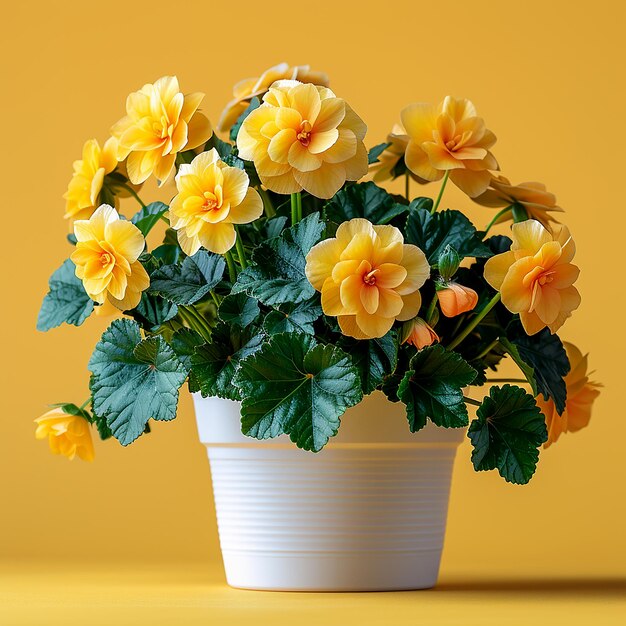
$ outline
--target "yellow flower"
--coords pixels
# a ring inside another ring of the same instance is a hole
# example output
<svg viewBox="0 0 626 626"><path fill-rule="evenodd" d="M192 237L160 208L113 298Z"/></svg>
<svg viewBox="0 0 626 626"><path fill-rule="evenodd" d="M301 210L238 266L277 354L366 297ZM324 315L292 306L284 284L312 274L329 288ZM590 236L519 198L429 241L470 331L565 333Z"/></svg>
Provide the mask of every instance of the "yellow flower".
<svg viewBox="0 0 626 626"><path fill-rule="evenodd" d="M283 62L266 70L258 77L245 79L237 83L233 89L233 99L226 106L221 115L218 125L218 131L224 132L230 129L235 123L254 97L262 97L274 82L282 79L297 80L303 83L310 83L322 86L328 86L329 82L328 77L325 73L311 71L309 66L291 66Z"/></svg>
<svg viewBox="0 0 626 626"><path fill-rule="evenodd" d="M547 326L554 334L580 304L580 294L573 285L579 274L579 269L571 263L575 253L575 245L567 228L562 226L553 235L536 220L528 220L513 225L511 250L493 257L487 261L484 271L485 278L490 285L500 291L503 303L509 311L520 314L520 318L526 332L531 336Z"/></svg>
<svg viewBox="0 0 626 626"><path fill-rule="evenodd" d="M464 286L454 282L448 282L445 287L436 291L440 307L443 314L447 317L454 317L463 313L473 310L476 306L478 302L478 295L475 290Z"/></svg>
<svg viewBox="0 0 626 626"><path fill-rule="evenodd" d="M260 217L263 211L262 199L256 190L249 187L249 177L242 169L228 166L220 159L217 150L213 149L195 157L191 163L181 165L176 178L178 193L171 202L169 213L171 226L178 231L178 240L185 254L190 256L196 253L201 246L215 253L223 254L235 246L236 234L234 224L244 224L249 223Z"/></svg>
<svg viewBox="0 0 626 626"><path fill-rule="evenodd" d="M82 460L93 461L95 454L89 423L82 417L67 414L59 407L51 410L35 420L37 427L35 435L37 439L48 438L50 450L55 454L60 454L72 461L77 454Z"/></svg>
<svg viewBox="0 0 626 626"><path fill-rule="evenodd" d="M342 332L346 335L361 339L381 337L389 331L395 320L405 321L417 316L421 303L420 288L429 276L430 267L423 252L416 246L404 243L401 232L395 227L387 225L375 226L365 219L356 218L340 224L335 238L324 240L313 247L306 258L306 276L315 289L321 292L322 309L326 315L337 316Z"/></svg>
<svg viewBox="0 0 626 626"><path fill-rule="evenodd" d="M63 196L66 200L66 207L65 218L80 219L89 219L99 204L98 199L103 187L105 176L115 170L118 163L117 158L117 141L113 138L109 138L101 148L96 139L88 140L84 145L82 152L82 159L76 160L73 164L74 173L68 186L67 192Z"/></svg>
<svg viewBox="0 0 626 626"><path fill-rule="evenodd" d="M587 355L583 355L577 347L570 343L563 342L571 368L565 379L567 394L566 407L562 415L558 415L553 400L544 400L541 395L536 398L537 404L546 418L546 423L548 431L548 439L544 445L545 448L556 442L562 433L578 431L588 425L591 417L591 412L593 403L600 393L599 389L602 385L589 381L587 370Z"/></svg>
<svg viewBox="0 0 626 626"><path fill-rule="evenodd" d="M367 151L363 142L367 127L343 99L337 98L330 89L290 80L282 80L273 84L263 99L264 103L245 119L238 133L237 142L240 156L244 159L253 161L262 183L269 189L280 194L296 193L304 189L316 197L328 199L333 196L347 180L357 180L367 173Z"/></svg>
<svg viewBox="0 0 626 626"><path fill-rule="evenodd" d="M127 168L130 180L136 184L143 183L153 172L161 184L166 181L174 169L176 154L181 151L195 148L206 142L211 135L211 126L209 120L197 110L204 96L202 93L182 94L176 77L162 77L153 84L146 84L140 90L129 95L126 102L127 115L116 123L112 128L111 133L118 141L117 159L121 161L128 157Z"/></svg>
<svg viewBox="0 0 626 626"><path fill-rule="evenodd" d="M141 294L149 285L149 278L144 268L137 259L144 249L145 241L141 231L131 222L120 219L116 210L108 205L101 205L89 219L74 222L74 232L77 239L76 249L70 257L76 266L76 276L82 280L84 287L90 298L103 305L106 298L120 310L128 310L137 306L141 298Z"/></svg>
<svg viewBox="0 0 626 626"><path fill-rule="evenodd" d="M491 179L489 170L498 169L497 161L489 150L496 142L496 137L492 132L486 129L484 121L478 117L473 103L466 99L458 99L448 96L436 107L430 104L418 103L410 105L401 112L402 121L409 137L405 158L408 169L418 176L429 181L435 181L441 179L445 172L449 172L450 180L471 197L475 197L486 191Z"/></svg>
<svg viewBox="0 0 626 626"><path fill-rule="evenodd" d="M373 163L369 166L369 172L372 176L373 182L382 182L396 177L394 171L400 160L404 158L409 141L409 138L403 126L399 124L395 124L391 133L387 136L386 143L390 144L379 156L377 162ZM406 170L412 179L421 184L429 182L417 176L409 170Z"/></svg>
<svg viewBox="0 0 626 626"><path fill-rule="evenodd" d="M439 341L437 333L430 327L426 321L419 317L413 319L404 323L402 327L401 344L409 343L419 350L432 344Z"/></svg>
<svg viewBox="0 0 626 626"><path fill-rule="evenodd" d="M514 187L504 176L493 176L489 188L473 200L483 206L495 208L504 207L515 204L520 205L526 210L528 217L539 221L545 228L550 229L550 222L558 221L549 213L564 211L556 203L556 198L553 194L548 192L544 184L537 182L524 182ZM495 223L500 223L511 219L511 212L500 217Z"/></svg>

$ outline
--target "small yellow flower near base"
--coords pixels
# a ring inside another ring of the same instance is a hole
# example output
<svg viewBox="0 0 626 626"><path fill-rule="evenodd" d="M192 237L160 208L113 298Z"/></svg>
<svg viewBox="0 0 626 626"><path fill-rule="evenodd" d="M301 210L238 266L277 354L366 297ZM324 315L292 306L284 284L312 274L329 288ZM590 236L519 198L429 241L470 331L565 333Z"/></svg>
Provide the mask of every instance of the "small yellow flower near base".
<svg viewBox="0 0 626 626"><path fill-rule="evenodd" d="M120 120L112 127L111 132L118 142L117 159L121 161L127 158L127 169L130 180L136 184L142 183L153 173L162 185L173 172L177 153L195 148L203 144L210 138L212 131L209 120L197 110L205 95L201 93L184 94L180 92L178 78L165 76L159 79L153 84L146 84L140 90L129 95L126 102L126 116Z"/></svg>
<svg viewBox="0 0 626 626"><path fill-rule="evenodd" d="M589 381L588 372L587 355L583 355L579 349L571 343L563 342L571 368L565 379L567 394L566 406L564 412L559 415L552 400L545 400L541 394L536 399L537 404L546 418L546 423L548 431L548 439L544 445L546 448L557 441L562 433L578 431L589 424L593 403L600 393L601 384Z"/></svg>
<svg viewBox="0 0 626 626"><path fill-rule="evenodd" d="M502 303L510 312L519 313L522 324L527 334L532 335L547 327L554 334L580 304L580 294L573 285L579 274L579 269L571 263L575 253L575 245L567 227L561 226L551 233L534 219L512 225L512 245L510 250L489 259L484 267L484 277L490 285L501 293Z"/></svg>
<svg viewBox="0 0 626 626"><path fill-rule="evenodd" d="M60 406L51 410L35 420L37 427L35 434L36 439L48 439L49 446L52 453L65 456L72 461L76 456L86 461L94 461L95 453L89 423L81 416L70 415L64 412Z"/></svg>
<svg viewBox="0 0 626 626"><path fill-rule="evenodd" d="M546 229L551 230L550 222L558 222L551 212L564 212L556 203L556 197L548 191L543 183L535 182L524 182L514 186L504 176L494 176L487 190L472 200L485 207L502 208L515 204L522 206L526 211L529 218L539 221ZM501 223L512 219L511 212L500 217L495 223Z"/></svg>
<svg viewBox="0 0 626 626"><path fill-rule="evenodd" d="M242 169L229 166L220 159L217 151L213 149L195 157L191 163L181 165L176 178L178 193L171 202L169 213L171 227L177 230L179 243L186 255L191 256L197 252L201 246L215 253L224 254L234 246L236 241L236 231L234 225L249 223L260 217L263 212L263 202L258 192L249 186L249 177Z"/></svg>
<svg viewBox="0 0 626 626"><path fill-rule="evenodd" d="M74 173L66 191L63 197L66 201L66 207L65 218L80 219L89 219L98 205L98 199L103 187L105 176L114 171L117 166L117 141L113 138L109 138L101 148L96 139L90 139L83 145L82 158L73 163Z"/></svg>
<svg viewBox="0 0 626 626"><path fill-rule="evenodd" d="M296 80L302 83L310 83L322 86L328 86L329 82L328 76L324 73L311 71L309 66L290 66L284 62L265 70L259 77L245 79L237 83L233 89L233 99L226 105L218 123L218 131L223 132L228 131L245 111L253 97L262 97L273 83L281 79Z"/></svg>
<svg viewBox="0 0 626 626"><path fill-rule="evenodd" d="M260 178L265 187L279 194L290 194L305 190L317 198L329 199L348 181L354 181L364 176L368 169L367 151L363 142L367 127L346 102L327 88L290 80L280 80L272 85L263 99L263 104L246 117L238 133L237 145L241 158L253 161Z"/></svg>
<svg viewBox="0 0 626 626"><path fill-rule="evenodd" d="M419 350L441 340L437 334L424 319L417 317L404 323L402 327L401 340L401 344L408 343L412 345Z"/></svg>
<svg viewBox="0 0 626 626"><path fill-rule="evenodd" d="M448 96L437 106L425 103L417 103L410 105L403 110L401 116L403 124L409 137L409 143L406 150L405 161L409 170L421 178L430 181L440 180L445 172L449 172L450 181L457 185L463 192L473 198L484 192L488 187L492 177L489 171L498 169L497 161L489 149L495 144L496 138L477 114L474 104L466 99L459 99Z"/></svg>
<svg viewBox="0 0 626 626"><path fill-rule="evenodd" d="M369 339L384 336L391 328L394 322L408 320L416 316L421 305L420 289L430 274L430 266L423 252L416 246L404 243L403 236L397 228L387 225L372 225L368 220L356 218L340 224L335 238L324 240L313 247L306 258L306 276L315 289L321 292L322 309L326 315L336 316L343 334L359 339Z"/></svg>
<svg viewBox="0 0 626 626"><path fill-rule="evenodd" d="M141 298L141 293L148 288L150 281L147 273L138 259L145 246L145 240L140 230L131 222L121 219L115 209L108 205L101 205L89 220L79 220L74 223L74 232L77 239L76 249L70 257L76 266L75 275L81 279L86 292L92 299L103 305L107 298L115 306L122 311L131 309L137 306Z"/></svg>

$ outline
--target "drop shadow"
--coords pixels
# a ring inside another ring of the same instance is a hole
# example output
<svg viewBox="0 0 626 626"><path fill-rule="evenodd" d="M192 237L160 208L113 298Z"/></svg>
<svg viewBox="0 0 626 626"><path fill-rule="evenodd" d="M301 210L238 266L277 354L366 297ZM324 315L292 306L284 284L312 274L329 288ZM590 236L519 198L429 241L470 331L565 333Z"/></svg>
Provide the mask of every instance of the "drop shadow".
<svg viewBox="0 0 626 626"><path fill-rule="evenodd" d="M480 594L492 595L497 594L515 595L544 596L556 597L561 596L588 598L603 598L626 599L626 578L617 577L587 578L553 578L545 577L530 579L494 579L472 580L452 580L440 582L432 591L437 593Z"/></svg>

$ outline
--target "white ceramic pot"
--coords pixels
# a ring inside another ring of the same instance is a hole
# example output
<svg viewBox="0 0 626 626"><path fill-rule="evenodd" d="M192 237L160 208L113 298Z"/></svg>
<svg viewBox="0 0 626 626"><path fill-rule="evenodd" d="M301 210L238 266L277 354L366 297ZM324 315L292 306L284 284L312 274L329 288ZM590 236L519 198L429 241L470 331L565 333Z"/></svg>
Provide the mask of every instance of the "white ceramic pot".
<svg viewBox="0 0 626 626"><path fill-rule="evenodd" d="M452 470L457 447L463 439L465 430L436 428L432 423L418 433L410 434L402 405L391 403L378 391L344 414L339 432L317 455L297 449L287 436L261 441L240 434L240 403L194 395L200 441L206 446L211 468L219 533L227 581L232 587L269 590L352 591L396 590L428 588L436 584L444 538Z"/></svg>

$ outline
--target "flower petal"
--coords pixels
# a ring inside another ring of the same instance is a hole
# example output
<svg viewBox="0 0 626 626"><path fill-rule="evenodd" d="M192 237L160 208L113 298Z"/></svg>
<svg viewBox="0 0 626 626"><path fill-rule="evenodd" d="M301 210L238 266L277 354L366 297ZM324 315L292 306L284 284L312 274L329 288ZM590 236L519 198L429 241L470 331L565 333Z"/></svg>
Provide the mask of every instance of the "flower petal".
<svg viewBox="0 0 626 626"><path fill-rule="evenodd" d="M258 192L252 188L248 188L245 196L242 202L235 206L231 206L230 213L227 221L236 224L245 224L250 223L259 218L263 213L263 202Z"/></svg>

